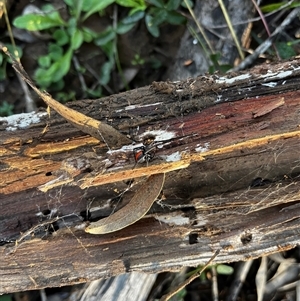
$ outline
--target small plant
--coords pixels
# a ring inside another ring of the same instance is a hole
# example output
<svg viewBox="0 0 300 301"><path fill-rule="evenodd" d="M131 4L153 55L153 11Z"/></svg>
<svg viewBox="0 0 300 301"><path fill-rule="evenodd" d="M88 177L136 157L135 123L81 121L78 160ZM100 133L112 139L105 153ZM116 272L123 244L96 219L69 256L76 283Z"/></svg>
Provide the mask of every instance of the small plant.
<svg viewBox="0 0 300 301"><path fill-rule="evenodd" d="M181 5L181 0L168 0L166 3L162 0L153 0L147 1L147 6L144 0L75 0L64 0L68 8L70 16L68 20L64 20L56 9L50 4L43 6L40 12L17 17L13 22L15 27L25 29L31 31L46 31L52 36L52 40L48 45L48 53L38 58L38 67L35 72L35 79L41 88L50 88L59 92L64 86L64 77L68 72L71 66L72 59L75 51L79 49L84 42L90 43L91 42L100 47L107 57L107 61L103 65L100 71L98 82L102 86L96 90L85 87L86 92L91 95L101 96L101 87L105 85L109 82L111 73L116 66L122 79L122 69L119 60L117 50L117 37L128 32L144 17L149 32L155 37L159 36L159 26L163 23L180 24L185 21L185 18L175 11ZM99 34L93 31L84 25L85 20L95 13L100 13L111 4L115 4L129 8L128 15L115 24L107 27L104 31ZM143 64L143 60L137 56L134 63ZM62 96L65 100L66 95ZM128 85L124 82L124 86Z"/></svg>
<svg viewBox="0 0 300 301"><path fill-rule="evenodd" d="M8 103L5 101L4 100L0 106L0 116L5 117L3 116L8 116L13 115L13 111L14 107L13 105Z"/></svg>
<svg viewBox="0 0 300 301"><path fill-rule="evenodd" d="M134 58L131 62L131 63L133 66L140 65L144 65L145 61L143 58L141 58L139 54L135 54Z"/></svg>
<svg viewBox="0 0 300 301"><path fill-rule="evenodd" d="M57 90L61 89L64 85L63 78L69 71L74 51L80 48L83 42L91 42L95 38L96 34L86 27L82 26L82 22L94 13L102 10L115 1L86 1L64 0L69 9L70 17L68 21L64 21L58 12L53 6L49 4L42 7L40 14L30 14L18 17L13 22L14 26L31 31L36 31L47 30L53 36L54 42L49 43L47 55L41 56L38 60L39 66L35 73L35 78L37 82L42 88L46 88L51 85L55 84Z"/></svg>
<svg viewBox="0 0 300 301"><path fill-rule="evenodd" d="M145 20L148 31L155 37L158 37L160 33L159 30L159 26L163 23L169 23L175 25L183 24L186 19L180 14L176 11L181 4L182 0L170 0L166 3L162 0L150 0L147 2L153 5L147 12L145 16Z"/></svg>

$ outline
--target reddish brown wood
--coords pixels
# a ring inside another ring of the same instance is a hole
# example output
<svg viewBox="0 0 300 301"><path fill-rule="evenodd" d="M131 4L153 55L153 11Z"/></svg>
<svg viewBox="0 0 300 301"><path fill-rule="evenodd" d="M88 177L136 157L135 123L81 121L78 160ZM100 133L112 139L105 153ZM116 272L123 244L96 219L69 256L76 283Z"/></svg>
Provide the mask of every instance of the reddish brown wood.
<svg viewBox="0 0 300 301"><path fill-rule="evenodd" d="M231 83L226 83L216 76L199 78L178 83L155 83L151 86L93 101L80 101L70 105L76 110L107 122L134 139L143 139L143 132L154 136L160 133L173 134L172 140L165 141L164 146L156 149L155 158L149 165L139 164L133 171L134 161L132 150L108 152L106 145L78 131L56 114L44 115L40 121L22 130L6 131L7 125L2 121L0 141L1 162L0 201L1 207L0 230L1 251L0 272L0 293L54 286L68 285L132 271L157 272L178 269L182 266L192 266L205 263L217 249L222 250L214 262L224 262L244 260L291 248L298 244L300 151L299 145L300 127L300 100L298 60L270 66L266 65L255 68L249 74L238 77ZM103 210L93 211L91 217L95 219L109 215L117 202L118 208L126 204L142 183L140 177L163 171L167 172L163 193L163 207L155 204L146 217L125 229L106 235L89 235L83 231L87 205L93 199L93 207L99 206ZM126 181L134 177L136 183L120 202L113 201L127 186ZM166 158L176 154L182 156L178 162L166 162ZM18 239L18 245L8 242Z"/></svg>

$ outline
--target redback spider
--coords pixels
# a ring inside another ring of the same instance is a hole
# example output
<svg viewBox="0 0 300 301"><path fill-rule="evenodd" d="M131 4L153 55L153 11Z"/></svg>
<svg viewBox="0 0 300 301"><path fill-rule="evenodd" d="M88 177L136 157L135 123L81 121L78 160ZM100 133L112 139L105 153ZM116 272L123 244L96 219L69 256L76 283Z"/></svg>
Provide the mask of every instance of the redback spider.
<svg viewBox="0 0 300 301"><path fill-rule="evenodd" d="M133 150L135 161L136 162L134 168L138 163L147 162L147 163L150 162L154 157L154 150L156 146L154 146L150 144L149 146L145 146L145 145L138 147L134 148Z"/></svg>

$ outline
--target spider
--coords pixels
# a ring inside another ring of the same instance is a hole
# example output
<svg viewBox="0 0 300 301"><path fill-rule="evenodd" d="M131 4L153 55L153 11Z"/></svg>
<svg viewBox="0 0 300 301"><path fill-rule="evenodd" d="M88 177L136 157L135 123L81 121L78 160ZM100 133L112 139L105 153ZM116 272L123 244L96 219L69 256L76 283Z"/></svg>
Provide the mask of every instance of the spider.
<svg viewBox="0 0 300 301"><path fill-rule="evenodd" d="M154 158L154 154L153 150L155 149L155 146L150 146L152 145L147 146L143 145L144 146L137 147L133 149L133 152L136 164L135 165L139 163L146 162L148 163L149 162Z"/></svg>

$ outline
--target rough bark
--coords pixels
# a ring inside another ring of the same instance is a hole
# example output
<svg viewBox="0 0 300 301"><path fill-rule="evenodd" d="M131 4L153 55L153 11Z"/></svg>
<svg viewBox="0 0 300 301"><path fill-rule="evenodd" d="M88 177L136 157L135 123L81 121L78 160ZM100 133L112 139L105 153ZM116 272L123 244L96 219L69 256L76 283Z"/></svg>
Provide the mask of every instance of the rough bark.
<svg viewBox="0 0 300 301"><path fill-rule="evenodd" d="M233 74L223 78L217 75L178 82L154 83L150 86L101 99L74 102L70 106L80 112L110 124L133 140L145 143L155 139L155 156L151 162L134 165L133 149L138 143L108 152L108 145L80 132L55 113L36 113L26 127L20 122L12 132L11 119L2 119L1 129L0 196L1 211L0 224L1 253L0 270L0 292L5 293L54 286L70 285L133 271L154 273L179 269L183 266L194 266L206 263L216 250L221 250L214 262L226 262L244 260L291 248L298 244L299 208L300 152L299 144L300 122L299 59L288 62L258 66L247 73ZM84 232L87 208L92 200L89 220L96 220L125 205L139 188L146 176L163 172L167 173L160 204L155 204L144 218L127 228L105 235L91 235ZM130 179L135 179L131 188L123 194Z"/></svg>

